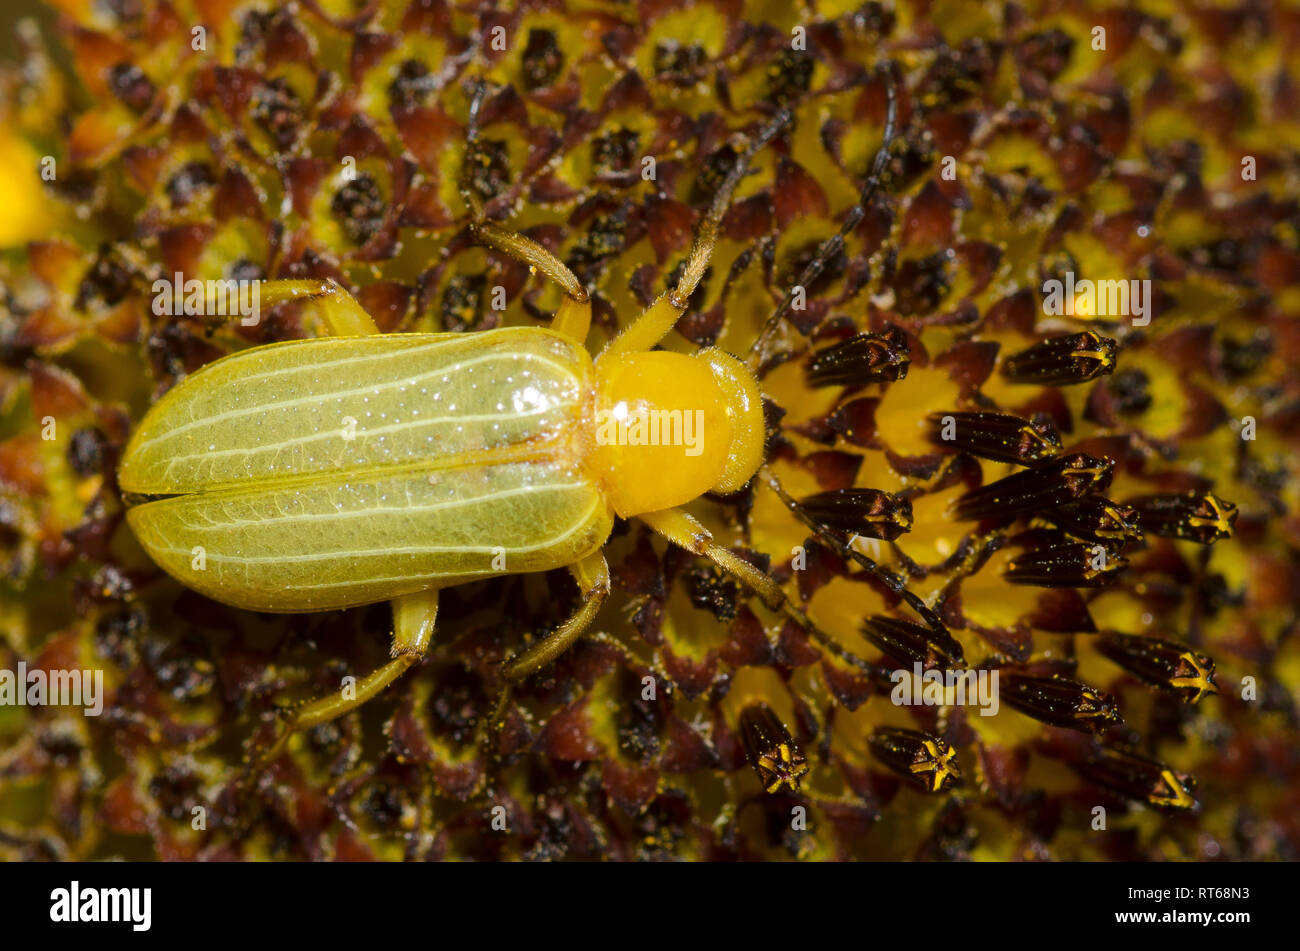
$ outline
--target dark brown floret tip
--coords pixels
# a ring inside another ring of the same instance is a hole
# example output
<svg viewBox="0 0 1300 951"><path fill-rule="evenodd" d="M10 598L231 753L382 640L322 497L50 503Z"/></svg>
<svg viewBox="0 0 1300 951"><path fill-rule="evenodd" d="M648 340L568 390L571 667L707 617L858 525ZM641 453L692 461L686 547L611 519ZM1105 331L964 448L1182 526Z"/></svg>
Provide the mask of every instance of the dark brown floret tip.
<svg viewBox="0 0 1300 951"><path fill-rule="evenodd" d="M807 761L782 721L766 703L754 702L743 708L740 717L740 727L746 756L765 791L775 793L784 788L792 792L798 792L799 780L810 770Z"/></svg>
<svg viewBox="0 0 1300 951"><path fill-rule="evenodd" d="M868 745L873 757L913 786L930 793L946 792L961 783L961 772L955 760L956 750L940 737L920 731L902 728L880 728L869 737Z"/></svg>

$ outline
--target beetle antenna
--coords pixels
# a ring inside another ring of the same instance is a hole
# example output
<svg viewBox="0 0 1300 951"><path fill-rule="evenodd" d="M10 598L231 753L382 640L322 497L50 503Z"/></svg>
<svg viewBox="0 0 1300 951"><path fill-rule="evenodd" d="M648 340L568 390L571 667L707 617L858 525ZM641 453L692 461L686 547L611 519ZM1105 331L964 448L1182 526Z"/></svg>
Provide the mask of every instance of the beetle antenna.
<svg viewBox="0 0 1300 951"><path fill-rule="evenodd" d="M470 211L473 219L482 218L483 204L470 182L470 171L479 140L479 116L483 102L486 97L487 87L486 81L480 77L476 82L469 107L466 141L466 156L461 165L458 187L462 199Z"/></svg>
<svg viewBox="0 0 1300 951"><path fill-rule="evenodd" d="M814 518L801 503L790 495L773 472L765 465L760 471L761 476L793 514L842 557L852 561L867 571L907 603L934 632L950 639L951 634L935 612L918 596L907 588L905 577L882 566L853 547L850 539Z"/></svg>
<svg viewBox="0 0 1300 951"><path fill-rule="evenodd" d="M890 670L859 656L846 648L809 618L806 613L796 606L787 595L782 606L783 612L823 648L848 664L857 668L877 679L889 679Z"/></svg>
<svg viewBox="0 0 1300 951"><path fill-rule="evenodd" d="M808 288L823 271L827 263L844 248L846 236L859 225L874 198L889 157L889 151L896 132L897 101L896 87L891 64L886 64L878 70L886 79L887 110L882 143L876 154L869 176L855 204L850 210L838 232L821 244L816 255L787 292L781 303L764 324L750 350L749 361L751 369L757 372L764 361L767 341L789 311L798 288Z"/></svg>

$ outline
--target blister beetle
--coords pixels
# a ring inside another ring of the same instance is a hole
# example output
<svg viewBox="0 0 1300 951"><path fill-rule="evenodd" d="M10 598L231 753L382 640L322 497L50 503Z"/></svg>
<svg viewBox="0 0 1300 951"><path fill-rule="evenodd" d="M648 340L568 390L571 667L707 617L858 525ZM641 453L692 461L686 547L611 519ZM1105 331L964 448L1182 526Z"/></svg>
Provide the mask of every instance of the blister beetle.
<svg viewBox="0 0 1300 951"><path fill-rule="evenodd" d="M721 546L680 506L707 492L732 493L744 487L764 463L765 419L755 372L716 347L690 355L652 349L672 330L705 273L724 213L751 161L792 119L783 109L763 127L725 178L698 229L679 279L593 360L584 348L592 316L590 295L569 268L541 245L489 222L463 171L461 185L475 239L542 272L566 293L549 328L518 327L459 334L383 334L350 293L333 281L280 280L262 286L262 304L306 299L316 308L327 336L253 347L205 366L173 388L145 415L124 452L118 473L131 529L153 559L181 583L225 604L266 612L322 611L392 601L394 618L392 659L353 686L298 708L281 738L344 714L382 691L427 653L434 631L440 589L487 576L568 567L582 592L581 603L566 623L503 665L507 681L526 677L564 652L591 624L611 587L602 548L617 517L638 518L664 538L712 561L808 628L812 626L772 578ZM885 140L858 203L811 267L819 269L860 220L879 180L896 113L891 79ZM616 438L638 425L666 425L678 439ZM470 105L468 154L472 154L484 90L481 84Z"/></svg>

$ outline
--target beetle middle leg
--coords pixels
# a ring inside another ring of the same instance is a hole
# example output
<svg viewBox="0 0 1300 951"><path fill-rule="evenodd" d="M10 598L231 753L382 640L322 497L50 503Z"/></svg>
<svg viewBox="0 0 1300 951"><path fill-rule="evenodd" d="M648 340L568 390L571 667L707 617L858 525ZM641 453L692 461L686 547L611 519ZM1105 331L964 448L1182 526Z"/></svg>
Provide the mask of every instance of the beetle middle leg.
<svg viewBox="0 0 1300 951"><path fill-rule="evenodd" d="M589 628L610 591L610 576L607 563L601 551L597 551L569 567L581 591L582 599L578 608L559 628L518 655L508 660L503 667L503 674L508 681L519 680L546 666L563 653Z"/></svg>
<svg viewBox="0 0 1300 951"><path fill-rule="evenodd" d="M294 711L280 735L271 747L254 758L255 770L268 765L280 754L293 734L329 721L352 711L380 693L425 656L431 643L436 621L439 591L435 588L394 599L392 603L394 623L391 651L392 659L352 685L335 693L310 702Z"/></svg>
<svg viewBox="0 0 1300 951"><path fill-rule="evenodd" d="M213 328L238 319L247 326L256 325L260 320L263 309L292 301L302 301L309 304L313 313L317 316L326 336L362 336L380 333L379 329L371 317L349 292L332 278L317 279L277 279L253 282L253 294L254 310L253 314L237 315L226 312L227 303L209 291L204 303L202 313L193 315Z"/></svg>
<svg viewBox="0 0 1300 951"><path fill-rule="evenodd" d="M273 306L295 300L307 302L319 318L326 334L330 336L361 336L379 333L379 329L371 317L348 291L332 279L287 279L266 281L259 286L259 305Z"/></svg>
<svg viewBox="0 0 1300 951"><path fill-rule="evenodd" d="M719 568L756 593L768 609L781 612L792 620L820 645L846 663L873 675L881 673L879 666L852 653L819 627L789 599L775 579L716 542L710 532L685 511L673 508L636 516L655 532L675 544L695 554L709 559Z"/></svg>
<svg viewBox="0 0 1300 951"><path fill-rule="evenodd" d="M468 230L475 240L539 270L558 285L565 295L551 322L551 329L584 343L591 325L592 307L589 293L577 276L558 258L539 243L521 234L502 229L486 220L484 205L470 182L471 164L477 156L478 132L478 117L487 86L480 81L471 102L465 155L461 170L459 188L462 198L472 215Z"/></svg>
<svg viewBox="0 0 1300 951"><path fill-rule="evenodd" d="M776 581L764 572L717 543L709 532L695 519L680 509L668 509L657 512L643 513L636 516L658 534L682 548L713 561L718 567L756 592L770 610L782 610L788 602L785 594Z"/></svg>

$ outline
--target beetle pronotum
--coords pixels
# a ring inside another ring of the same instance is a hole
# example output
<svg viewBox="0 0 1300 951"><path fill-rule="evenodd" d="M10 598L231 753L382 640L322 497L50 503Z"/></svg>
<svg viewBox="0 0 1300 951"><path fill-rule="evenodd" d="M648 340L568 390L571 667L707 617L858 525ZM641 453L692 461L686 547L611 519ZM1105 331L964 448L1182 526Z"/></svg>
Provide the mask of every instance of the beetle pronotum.
<svg viewBox="0 0 1300 951"><path fill-rule="evenodd" d="M131 438L118 470L130 528L154 560L178 581L220 602L267 612L323 611L391 600L394 617L392 659L354 685L299 708L268 756L279 750L289 735L348 712L386 688L425 654L433 636L440 589L489 575L568 568L582 591L581 604L565 624L503 665L508 682L538 671L568 648L592 622L611 585L602 549L617 517L637 517L669 541L711 560L835 649L768 576L721 546L681 506L706 492L731 493L744 487L764 463L765 420L755 371L715 347L689 355L652 349L672 330L705 272L723 215L750 162L792 119L784 109L763 127L723 182L699 228L678 282L592 359L583 346L591 323L591 298L574 273L540 244L490 223L463 170L461 186L475 239L540 271L566 293L549 328L518 327L459 334L383 334L350 293L333 281L281 280L262 286L263 304L308 299L317 309L327 336L255 347L213 362L177 385L151 408ZM689 453L680 445L631 445L599 437L600 424L642 412L700 421L703 438ZM875 191L892 134L895 106L892 78L887 80L889 105L884 142L858 203L812 264L813 277L858 222ZM484 89L481 83L471 102L467 156L473 153ZM771 329L789 306L789 296L765 329Z"/></svg>

